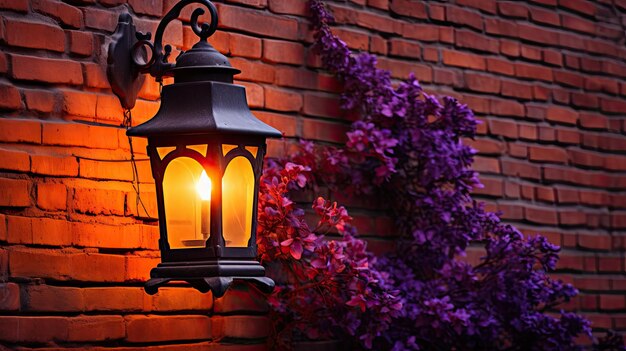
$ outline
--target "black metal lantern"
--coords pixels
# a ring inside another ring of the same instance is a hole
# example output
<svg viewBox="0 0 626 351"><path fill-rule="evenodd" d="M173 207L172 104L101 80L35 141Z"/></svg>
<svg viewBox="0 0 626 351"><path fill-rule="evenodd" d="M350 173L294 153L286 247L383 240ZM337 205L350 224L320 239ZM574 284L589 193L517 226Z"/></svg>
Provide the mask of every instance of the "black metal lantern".
<svg viewBox="0 0 626 351"><path fill-rule="evenodd" d="M240 72L229 64L228 59L212 47L206 40L217 29L217 12L213 4L206 0L183 0L168 12L157 28L154 44L149 41L150 34L144 35L135 31L130 15L122 13L113 41L110 45L108 75L113 89L125 107L131 108L134 104L140 84L141 73L148 72L160 81L164 76L174 76L174 83L163 87L160 109L152 119L127 131L128 136L148 138L148 151L157 194L160 234L161 263L151 271L151 277L144 289L150 294L156 293L158 287L172 280L186 281L202 292L212 291L216 297L222 296L234 279L250 280L269 293L274 288L274 282L265 276L265 270L256 259L256 221L259 181L268 137L281 137L280 132L255 118L248 108L244 87L233 84L233 76ZM201 39L192 49L178 56L175 65L166 61L172 49L162 46L162 35L168 23L178 17L182 8L190 3L198 3L207 7L211 15L211 23L198 26L198 17L205 12L202 8L194 9L191 18L191 28Z"/></svg>

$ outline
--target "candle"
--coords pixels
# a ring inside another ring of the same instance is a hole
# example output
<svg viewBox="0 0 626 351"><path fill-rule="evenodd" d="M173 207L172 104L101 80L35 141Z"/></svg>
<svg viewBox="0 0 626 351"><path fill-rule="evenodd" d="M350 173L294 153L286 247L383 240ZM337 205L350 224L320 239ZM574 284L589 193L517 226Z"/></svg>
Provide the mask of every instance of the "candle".
<svg viewBox="0 0 626 351"><path fill-rule="evenodd" d="M208 238L210 231L210 212L211 190L211 181L204 170L203 170L199 180L197 184L197 190L201 200L201 232L203 239Z"/></svg>

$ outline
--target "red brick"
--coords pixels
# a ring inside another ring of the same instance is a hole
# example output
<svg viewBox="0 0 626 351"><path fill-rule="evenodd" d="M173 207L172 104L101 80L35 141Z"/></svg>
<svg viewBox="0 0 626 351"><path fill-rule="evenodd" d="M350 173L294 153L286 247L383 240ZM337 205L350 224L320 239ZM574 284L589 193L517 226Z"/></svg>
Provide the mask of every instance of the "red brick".
<svg viewBox="0 0 626 351"><path fill-rule="evenodd" d="M49 312L76 312L83 311L84 307L83 291L79 288L69 287L61 287L45 285L27 285L24 290L24 296L25 296L23 309L26 311Z"/></svg>
<svg viewBox="0 0 626 351"><path fill-rule="evenodd" d="M522 139L532 140L536 140L538 138L537 129L534 125L523 124L519 124L518 126L519 130L519 137Z"/></svg>
<svg viewBox="0 0 626 351"><path fill-rule="evenodd" d="M89 188L78 188L74 190L72 202L75 210L84 213L98 215L98 214L111 215L124 215L124 206L125 196L124 192L116 190L109 190Z"/></svg>
<svg viewBox="0 0 626 351"><path fill-rule="evenodd" d="M582 88L584 83L584 78L581 74L573 73L566 71L554 70L554 80L557 82L567 86Z"/></svg>
<svg viewBox="0 0 626 351"><path fill-rule="evenodd" d="M18 89L11 85L5 84L0 84L0 109L17 110L21 109L22 105L21 97L20 93Z"/></svg>
<svg viewBox="0 0 626 351"><path fill-rule="evenodd" d="M524 210L525 215L525 219L531 222L542 224L549 224L554 225L558 224L557 214L554 210L544 207L533 207L527 206Z"/></svg>
<svg viewBox="0 0 626 351"><path fill-rule="evenodd" d="M39 121L24 119L14 119L0 118L0 141L7 142L39 143L41 143L41 124Z"/></svg>
<svg viewBox="0 0 626 351"><path fill-rule="evenodd" d="M5 9L7 9L19 12L28 12L28 0L0 0L0 8Z"/></svg>
<svg viewBox="0 0 626 351"><path fill-rule="evenodd" d="M504 151L504 146L502 142L491 139L483 138L479 138L472 140L464 140L465 144L477 150L479 154L490 155L501 155Z"/></svg>
<svg viewBox="0 0 626 351"><path fill-rule="evenodd" d="M526 111L526 117L536 120L544 120L546 117L547 112L547 108L545 106L532 103L528 103L525 105Z"/></svg>
<svg viewBox="0 0 626 351"><path fill-rule="evenodd" d="M554 11L541 9L537 7L533 7L529 12L530 16L533 21L545 24L556 26L560 26L560 18L558 13Z"/></svg>
<svg viewBox="0 0 626 351"><path fill-rule="evenodd" d="M204 311L209 312L213 306L213 297L209 294L204 294L192 288L184 289L176 287L174 288L161 288L153 298L153 307L154 311ZM264 302L266 298L263 294L258 298L252 297L256 290L248 285L242 284L247 286L249 293L242 299L235 299L239 304L234 308L228 311L229 313L247 311L245 312L267 312L255 304L259 298ZM224 302L232 298L240 284L234 283L223 297L219 299L215 299L215 306L214 313L222 313ZM217 307L219 301L221 307Z"/></svg>
<svg viewBox="0 0 626 351"><path fill-rule="evenodd" d="M74 54L85 56L92 56L94 49L94 45L93 36L91 32L76 31L69 31L70 51Z"/></svg>
<svg viewBox="0 0 626 351"><path fill-rule="evenodd" d="M626 101L622 100L608 99L603 99L605 98L601 99L601 107L602 111L610 113L623 114L626 109Z"/></svg>
<svg viewBox="0 0 626 351"><path fill-rule="evenodd" d="M55 96L52 92L44 90L25 90L23 91L25 99L26 108L31 111L39 112L44 113L49 113L55 110Z"/></svg>
<svg viewBox="0 0 626 351"><path fill-rule="evenodd" d="M255 61L251 61L244 59L238 58L234 58L230 60L233 67L240 69L243 72L236 77L242 80L259 82L266 83L270 83L274 82L274 79L276 70L272 66Z"/></svg>
<svg viewBox="0 0 626 351"><path fill-rule="evenodd" d="M77 146L93 148L112 149L117 149L118 145L117 134L118 128L111 127L97 126L80 123L50 122L46 122L43 126L43 143L48 145L71 146Z"/></svg>
<svg viewBox="0 0 626 351"><path fill-rule="evenodd" d="M568 29L584 33L588 33L595 34L596 30L595 31L595 26L593 22L577 17L571 15L565 14L561 14L561 18L562 26Z"/></svg>
<svg viewBox="0 0 626 351"><path fill-rule="evenodd" d="M626 308L626 303L625 298L623 294L616 295L600 295L600 310L620 310Z"/></svg>
<svg viewBox="0 0 626 351"><path fill-rule="evenodd" d="M67 317L52 317L10 316L0 316L0 339L10 342L29 343L47 343L55 341L67 341L69 323Z"/></svg>
<svg viewBox="0 0 626 351"><path fill-rule="evenodd" d="M607 129L608 125L608 121L606 117L602 115L598 114L585 113L581 113L579 120L580 125L584 128L591 129L596 129L603 130Z"/></svg>
<svg viewBox="0 0 626 351"><path fill-rule="evenodd" d="M514 74L514 67L512 63L506 60L495 58L487 58L487 69L489 72L493 72L511 76L515 75Z"/></svg>
<svg viewBox="0 0 626 351"><path fill-rule="evenodd" d="M7 239L7 224L6 217L4 214L0 214L0 241L6 241ZM3 276L1 275L0 275L1 278Z"/></svg>
<svg viewBox="0 0 626 351"><path fill-rule="evenodd" d="M134 311L151 310L151 300L141 288L129 287L102 287L100 288L85 288L81 290L84 297L84 309L87 311L126 311L124 312Z"/></svg>
<svg viewBox="0 0 626 351"><path fill-rule="evenodd" d="M265 104L266 108L273 110L282 111L299 111L302 106L302 96L299 92L277 88L269 85L264 87L265 97Z"/></svg>
<svg viewBox="0 0 626 351"><path fill-rule="evenodd" d="M599 105L599 100L597 96L592 95L587 92L583 93L573 92L571 95L572 104L577 107L591 108L596 109Z"/></svg>
<svg viewBox="0 0 626 351"><path fill-rule="evenodd" d="M75 28L82 28L83 20L82 12L78 8L62 2L53 0L32 0L31 3L33 10L45 14L49 15L57 19L66 25Z"/></svg>
<svg viewBox="0 0 626 351"><path fill-rule="evenodd" d="M523 78L527 78L544 81L550 82L553 80L552 71L551 69L545 67L520 63L516 63L515 66L515 72L516 76Z"/></svg>
<svg viewBox="0 0 626 351"><path fill-rule="evenodd" d="M388 45L386 40L381 37L376 36L372 36L368 39L370 40L369 49L372 53L378 54L387 55L387 49Z"/></svg>
<svg viewBox="0 0 626 351"><path fill-rule="evenodd" d="M550 91L547 87L535 85L533 88L533 98L537 100L543 101L547 101L550 95Z"/></svg>
<svg viewBox="0 0 626 351"><path fill-rule="evenodd" d="M466 72L464 75L465 82L468 88L471 90L480 92L498 94L500 91L500 80L491 76Z"/></svg>
<svg viewBox="0 0 626 351"><path fill-rule="evenodd" d="M481 16L477 13L472 11L465 10L465 9L453 6L448 6L446 9L446 19L451 22L462 25L468 26L478 30L482 30L483 24L483 20Z"/></svg>
<svg viewBox="0 0 626 351"><path fill-rule="evenodd" d="M596 153L594 153L582 150L577 150L571 149L573 150L568 150L572 163L589 167L599 168L604 165L604 161L602 157Z"/></svg>
<svg viewBox="0 0 626 351"><path fill-rule="evenodd" d="M459 67L468 68L479 70L485 70L486 67L484 58L478 55L473 55L455 51L443 50L443 64L447 65Z"/></svg>
<svg viewBox="0 0 626 351"><path fill-rule="evenodd" d="M502 80L502 89L501 91L502 95L507 96L518 98L520 99L531 100L533 96L532 85L528 84L512 81Z"/></svg>
<svg viewBox="0 0 626 351"><path fill-rule="evenodd" d="M517 161L513 160L502 160L501 162L504 175L517 176L523 178L533 179L537 179L541 178L541 171L540 167L524 162Z"/></svg>
<svg viewBox="0 0 626 351"><path fill-rule="evenodd" d="M553 122L568 124L576 125L578 120L578 113L574 110L557 107L551 106L547 108L546 119Z"/></svg>
<svg viewBox="0 0 626 351"><path fill-rule="evenodd" d="M279 0L268 0L269 9L274 13L295 15L304 16L308 14L307 1L305 0L294 0L286 2Z"/></svg>
<svg viewBox="0 0 626 351"><path fill-rule="evenodd" d="M540 49L526 45L521 45L521 56L529 60L536 61L541 61L542 56L542 52Z"/></svg>
<svg viewBox="0 0 626 351"><path fill-rule="evenodd" d="M18 179L14 179L0 178L0 206L13 207L29 207L31 203L29 185L29 181Z"/></svg>
<svg viewBox="0 0 626 351"><path fill-rule="evenodd" d="M491 14L495 14L496 12L496 2L493 0L457 0L457 4L464 6L472 7L483 11Z"/></svg>
<svg viewBox="0 0 626 351"><path fill-rule="evenodd" d="M407 0L391 0L389 8L394 13L406 16L423 19L427 18L426 12L426 8L424 3Z"/></svg>
<svg viewBox="0 0 626 351"><path fill-rule="evenodd" d="M392 39L389 41L390 47L389 53L392 55L404 57L415 58L421 58L421 47L417 44L413 42L404 40L396 39Z"/></svg>
<svg viewBox="0 0 626 351"><path fill-rule="evenodd" d="M517 23L512 22L495 18L485 18L485 31L490 34L495 34L501 36L511 37L516 38L518 37L518 27ZM501 40L501 42L506 42L508 46L515 47L516 45L518 48L520 43L506 40Z"/></svg>
<svg viewBox="0 0 626 351"><path fill-rule="evenodd" d="M431 66L417 63L412 63L402 60L379 58L378 63L378 67L383 69L390 70L392 78L405 79L412 73L420 82L432 82L433 78L433 70Z"/></svg>
<svg viewBox="0 0 626 351"><path fill-rule="evenodd" d="M528 14L529 10L527 6L519 3L513 2L498 2L498 12L502 15L508 17L520 18L524 18L524 19L528 18Z"/></svg>
<svg viewBox="0 0 626 351"><path fill-rule="evenodd" d="M499 53L499 43L496 39L491 39L468 30L455 30L455 43L457 47L474 49L476 50L493 53Z"/></svg>
<svg viewBox="0 0 626 351"><path fill-rule="evenodd" d="M258 338L266 338L270 333L270 322L266 316L221 316L217 317L213 317L211 325L213 337L218 339L223 338L253 339Z"/></svg>
<svg viewBox="0 0 626 351"><path fill-rule="evenodd" d="M543 50L542 53L543 60L547 63L560 67L563 65L563 54L560 52L555 51L551 50Z"/></svg>
<svg viewBox="0 0 626 351"><path fill-rule="evenodd" d="M611 249L611 237L607 235L596 235L578 234L578 245L583 248L592 249L607 250Z"/></svg>
<svg viewBox="0 0 626 351"><path fill-rule="evenodd" d="M33 22L27 22L19 21L8 18L5 21L5 39L8 45L29 48L50 50L60 52L65 51L65 36L63 30L58 27L43 23Z"/></svg>
<svg viewBox="0 0 626 351"><path fill-rule="evenodd" d="M302 45L298 43L275 40L265 39L263 42L263 57L265 61L272 63L284 63L300 65L304 62L304 49Z"/></svg>
<svg viewBox="0 0 626 351"><path fill-rule="evenodd" d="M127 334L126 341L134 343L157 342L164 341L187 340L210 339L212 334L211 329L211 319L207 316L146 316L132 315L125 317Z"/></svg>
<svg viewBox="0 0 626 351"><path fill-rule="evenodd" d="M567 163L568 157L566 151L562 149L554 147L536 146L531 146L529 149L530 153L529 153L531 161L546 162L563 163Z"/></svg>
<svg viewBox="0 0 626 351"><path fill-rule="evenodd" d="M605 92L611 94L617 94L619 89L618 90L618 85L617 81L610 79L600 77L592 76L585 76L585 89L595 91L600 91Z"/></svg>
<svg viewBox="0 0 626 351"><path fill-rule="evenodd" d="M347 126L342 125L335 123L317 120L309 119L308 118L303 120L302 131L302 137L309 139L339 143L345 142L346 138Z"/></svg>
<svg viewBox="0 0 626 351"><path fill-rule="evenodd" d="M261 58L262 52L262 43L261 39L255 38L250 36L233 33L229 33L229 51L232 55L237 56L256 59Z"/></svg>
<svg viewBox="0 0 626 351"><path fill-rule="evenodd" d="M562 143L573 144L579 144L580 142L580 135L577 131L571 130L566 130L558 129L557 132L557 140Z"/></svg>
<svg viewBox="0 0 626 351"><path fill-rule="evenodd" d="M508 138L515 139L518 137L518 133L517 124L513 121L501 119L489 119L489 127L490 133L496 135L500 135Z"/></svg>
<svg viewBox="0 0 626 351"><path fill-rule="evenodd" d="M576 226L583 225L587 223L587 219L585 213L578 210L560 210L558 216L559 214L559 223L563 226Z"/></svg>
<svg viewBox="0 0 626 351"><path fill-rule="evenodd" d="M605 272L620 272L623 270L622 265L622 261L620 257L613 257L601 256L599 257L598 258L598 267L600 271Z"/></svg>
<svg viewBox="0 0 626 351"><path fill-rule="evenodd" d="M402 23L393 18L389 16L385 16L370 12L357 11L355 14L354 11L350 14L352 16L356 15L356 24L363 27L371 29L377 31L388 33L400 33L401 29Z"/></svg>
<svg viewBox="0 0 626 351"><path fill-rule="evenodd" d="M0 311L16 311L20 309L20 292L19 285L12 283L0 283Z"/></svg>
<svg viewBox="0 0 626 351"><path fill-rule="evenodd" d="M591 2L584 0L559 0L559 6L564 7L569 9L580 13L587 16L591 16L595 15L596 11L596 6Z"/></svg>
<svg viewBox="0 0 626 351"><path fill-rule="evenodd" d="M552 187L538 186L534 188L534 193L535 193L538 200L547 202L554 203L556 199L554 190Z"/></svg>
<svg viewBox="0 0 626 351"><path fill-rule="evenodd" d="M28 153L21 151L17 150L1 149L0 147L0 169L4 170L8 170L24 172L28 172L30 169L30 159Z"/></svg>
<svg viewBox="0 0 626 351"><path fill-rule="evenodd" d="M537 43L552 45L556 45L560 43L560 39L559 36L563 33L560 33L550 30L545 29L541 27L523 23L518 24L519 35L521 39L527 40L532 42Z"/></svg>
<svg viewBox="0 0 626 351"><path fill-rule="evenodd" d="M25 56L13 54L11 58L13 70L12 77L19 80L37 81L47 83L59 83L76 84L78 85L83 83L83 77L80 63L74 61L57 59L42 58L29 56Z"/></svg>
<svg viewBox="0 0 626 351"><path fill-rule="evenodd" d="M435 26L431 25L420 24L410 23L403 23L402 30L402 35L404 38L417 40L421 42L435 42L439 40L440 36L439 28Z"/></svg>
<svg viewBox="0 0 626 351"><path fill-rule="evenodd" d="M500 169L499 162L497 159L478 156L474 157L473 169L479 172L496 173L500 173ZM508 186L508 183L505 183L505 186Z"/></svg>
<svg viewBox="0 0 626 351"><path fill-rule="evenodd" d="M80 316L69 319L69 328L68 341L73 342L85 342L94 341L98 342L111 340L122 339L126 336L125 321L122 316Z"/></svg>
<svg viewBox="0 0 626 351"><path fill-rule="evenodd" d="M98 64L94 63L84 63L83 65L85 72L85 82L89 87L100 88L110 88L106 74L105 68ZM147 77L146 82L151 78Z"/></svg>
<svg viewBox="0 0 626 351"><path fill-rule="evenodd" d="M220 4L217 4L220 21L220 25L227 29L231 28L242 31L281 39L294 40L298 39L298 24L295 19L286 17L262 13L251 9Z"/></svg>
<svg viewBox="0 0 626 351"><path fill-rule="evenodd" d="M31 169L33 173L44 175L67 176L78 176L78 163L75 157L60 157L48 155L31 155Z"/></svg>
<svg viewBox="0 0 626 351"><path fill-rule="evenodd" d="M495 115L500 116L508 116L519 117L524 116L524 106L521 104L514 101L508 100L498 100L494 99L490 101L490 112Z"/></svg>

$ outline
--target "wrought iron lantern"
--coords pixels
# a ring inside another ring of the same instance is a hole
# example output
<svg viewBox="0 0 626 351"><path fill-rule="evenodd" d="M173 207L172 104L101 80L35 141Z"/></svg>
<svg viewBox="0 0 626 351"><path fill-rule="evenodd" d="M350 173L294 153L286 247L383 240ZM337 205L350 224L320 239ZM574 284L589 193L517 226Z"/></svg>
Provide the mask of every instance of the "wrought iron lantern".
<svg viewBox="0 0 626 351"><path fill-rule="evenodd" d="M207 0L183 0L173 7L158 25L154 41L150 43L150 34L144 35L136 31L129 14L120 15L118 26L109 47L108 76L113 90L119 97L124 107L133 108L141 83L142 73L149 73L159 81L166 76L173 76L174 83L162 87L160 110L152 119L127 131L128 136L147 138L152 172L155 181L159 216L161 263L151 271L151 278L145 285L146 293L155 294L160 286L171 281L185 281L203 292L212 291L215 296L221 297L234 279L249 280L268 293L274 288L274 282L265 275L265 270L256 259L256 221L259 183L266 146L266 137L281 137L281 133L254 117L248 108L244 87L233 84L233 76L241 71L231 67L227 58L212 47L206 40L216 31L218 17L216 7ZM163 33L169 22L178 18L183 7L196 2L208 8L211 18L210 24L198 25L198 17L205 13L203 8L196 8L191 15L191 27L200 40L193 48L179 55L174 64L167 61L172 48L162 45Z"/></svg>

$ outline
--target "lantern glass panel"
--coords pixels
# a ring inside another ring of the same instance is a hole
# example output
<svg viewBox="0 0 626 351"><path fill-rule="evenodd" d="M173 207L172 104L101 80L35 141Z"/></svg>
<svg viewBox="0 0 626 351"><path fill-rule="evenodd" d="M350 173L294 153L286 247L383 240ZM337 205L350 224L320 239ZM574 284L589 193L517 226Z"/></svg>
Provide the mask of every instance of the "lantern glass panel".
<svg viewBox="0 0 626 351"><path fill-rule="evenodd" d="M201 145L188 145L187 148L198 152L199 153L203 156L206 156L208 145L207 144L203 144Z"/></svg>
<svg viewBox="0 0 626 351"><path fill-rule="evenodd" d="M245 146L246 150L251 153L254 158L256 158L258 150L258 147L254 146Z"/></svg>
<svg viewBox="0 0 626 351"><path fill-rule="evenodd" d="M158 147L157 150L158 156L159 154L160 159L162 159L168 154L176 149L176 147Z"/></svg>
<svg viewBox="0 0 626 351"><path fill-rule="evenodd" d="M163 194L166 224L169 245L171 249L194 248L204 247L210 232L210 208L212 187L210 179L200 164L194 159L187 157L180 157L172 160L167 166L163 179Z"/></svg>
<svg viewBox="0 0 626 351"><path fill-rule="evenodd" d="M225 144L222 145L222 150L223 156L224 156L230 151L238 147L237 145Z"/></svg>
<svg viewBox="0 0 626 351"><path fill-rule="evenodd" d="M222 179L222 223L223 235L226 245L230 247L247 247L251 236L255 178L251 163L247 158L241 156L237 156L230 161L226 169Z"/></svg>

